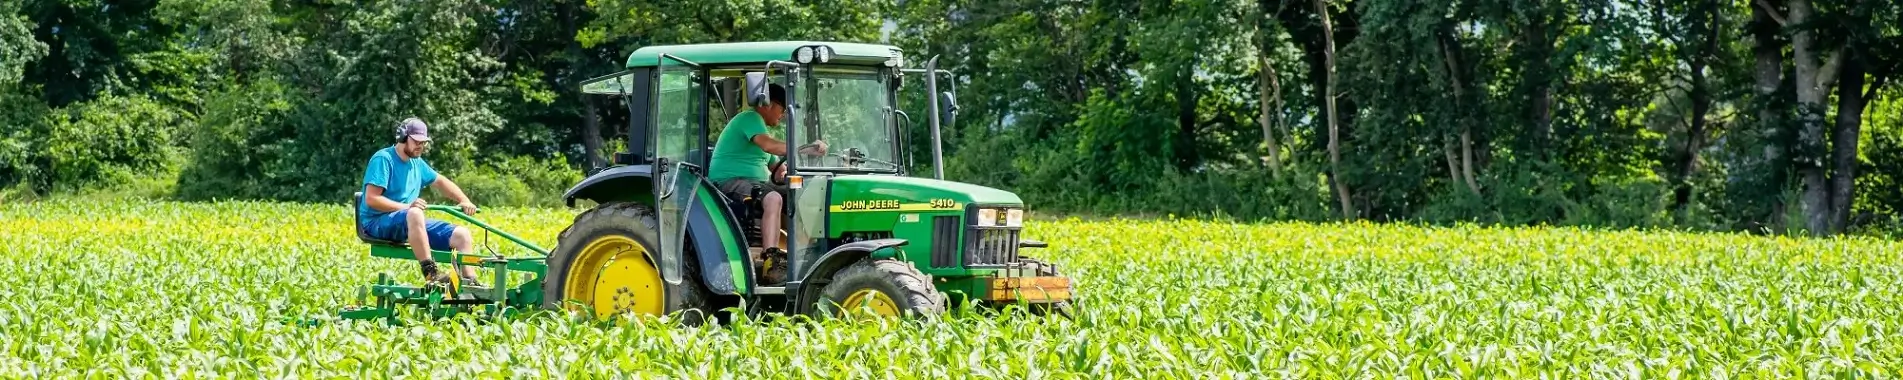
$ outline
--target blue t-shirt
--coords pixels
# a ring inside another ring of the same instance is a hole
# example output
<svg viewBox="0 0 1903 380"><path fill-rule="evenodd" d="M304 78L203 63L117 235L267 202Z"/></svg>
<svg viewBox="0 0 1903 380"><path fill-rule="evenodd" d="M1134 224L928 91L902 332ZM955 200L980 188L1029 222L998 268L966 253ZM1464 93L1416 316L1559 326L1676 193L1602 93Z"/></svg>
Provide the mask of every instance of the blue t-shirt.
<svg viewBox="0 0 1903 380"><path fill-rule="evenodd" d="M393 146L378 151L371 157L366 168L363 179L363 189L368 197L368 185L376 185L384 189L383 196L402 204L409 204L419 196L421 189L431 184L439 176L420 156L406 160L399 157ZM388 213L369 208L367 199L357 210L360 221L366 221Z"/></svg>

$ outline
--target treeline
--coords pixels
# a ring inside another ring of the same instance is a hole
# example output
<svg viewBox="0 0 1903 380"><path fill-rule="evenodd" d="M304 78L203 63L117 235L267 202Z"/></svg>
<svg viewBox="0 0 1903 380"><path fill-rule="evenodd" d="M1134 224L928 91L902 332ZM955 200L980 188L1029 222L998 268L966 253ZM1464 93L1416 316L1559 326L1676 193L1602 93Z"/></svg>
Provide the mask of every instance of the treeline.
<svg viewBox="0 0 1903 380"><path fill-rule="evenodd" d="M390 123L412 114L431 121L440 137L431 160L480 196L503 203L547 203L626 140L621 105L578 96L579 80L615 71L629 50L655 44L799 39L890 42L905 48L914 63L935 56L958 74L961 115L946 135L947 177L1018 191L1038 209L1076 212L1214 214L1243 218L1679 227L1775 233L1881 231L1898 224L1903 203L1903 115L1892 81L1903 64L1903 5L1880 0L1479 0L1246 1L1218 0L985 1L937 0L690 2L640 0L192 1L17 0L0 3L0 185L13 194L75 191L160 177L169 195L185 199L266 199L335 202L353 187L368 152L388 144ZM927 149L917 150L914 162L930 163Z"/></svg>

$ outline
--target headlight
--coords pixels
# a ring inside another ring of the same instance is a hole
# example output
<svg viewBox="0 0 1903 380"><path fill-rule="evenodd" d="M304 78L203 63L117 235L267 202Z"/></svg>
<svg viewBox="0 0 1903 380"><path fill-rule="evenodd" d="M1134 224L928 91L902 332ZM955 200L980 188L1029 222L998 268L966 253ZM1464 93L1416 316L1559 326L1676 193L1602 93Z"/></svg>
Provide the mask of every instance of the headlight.
<svg viewBox="0 0 1903 380"><path fill-rule="evenodd" d="M801 47L796 49L795 56L796 63L804 64L808 64L812 62L815 57L815 49L812 47Z"/></svg>
<svg viewBox="0 0 1903 380"><path fill-rule="evenodd" d="M818 55L818 61L822 63L829 62L833 56L833 52L831 48L826 46L820 46L817 53Z"/></svg>
<svg viewBox="0 0 1903 380"><path fill-rule="evenodd" d="M997 217L997 209L978 209L977 224L979 226L992 226L996 225Z"/></svg>
<svg viewBox="0 0 1903 380"><path fill-rule="evenodd" d="M1023 209L1009 209L1006 213L1006 226L1013 227L1023 227Z"/></svg>

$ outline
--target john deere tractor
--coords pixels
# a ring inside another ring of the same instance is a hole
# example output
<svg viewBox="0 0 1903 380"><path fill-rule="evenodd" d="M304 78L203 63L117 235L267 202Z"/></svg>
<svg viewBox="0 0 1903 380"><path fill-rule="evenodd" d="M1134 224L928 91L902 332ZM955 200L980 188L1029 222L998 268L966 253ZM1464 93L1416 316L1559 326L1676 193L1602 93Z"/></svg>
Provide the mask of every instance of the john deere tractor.
<svg viewBox="0 0 1903 380"><path fill-rule="evenodd" d="M593 204L559 235L557 246L546 251L506 234L502 235L539 254L517 258L437 252L438 261L497 269L492 288L457 289L453 284L418 287L399 286L386 276L363 292L367 304L344 313L346 317L389 317L395 304L418 304L452 312L480 305L492 312L532 307L589 311L602 318L628 313L657 315L676 313L694 321L735 305L750 313L911 316L939 314L960 303L996 306L1018 304L1035 313L1067 313L1074 295L1071 282L1053 266L1022 254L1046 244L1022 238L1024 204L1009 191L943 180L938 131L956 118L954 91L939 92L939 78L952 74L931 63L909 69L899 48L873 44L793 41L644 47L630 54L623 71L583 82L583 93L623 100L629 114L627 149L563 194L568 205ZM785 213L763 216L756 194L730 197L705 178L718 133L737 112L766 101L768 83L782 85L788 95L780 127L768 129L790 145L824 140L831 147L824 156L785 155ZM915 175L905 137L915 121L896 104L902 99L926 99L925 123L931 139L931 174ZM780 234L789 269L783 283L763 283L758 255L765 234ZM410 258L400 243L371 241L374 256ZM781 218L784 231L761 231L762 218ZM500 233L451 208L431 208ZM533 275L510 288L509 272ZM922 93L903 85L923 81Z"/></svg>

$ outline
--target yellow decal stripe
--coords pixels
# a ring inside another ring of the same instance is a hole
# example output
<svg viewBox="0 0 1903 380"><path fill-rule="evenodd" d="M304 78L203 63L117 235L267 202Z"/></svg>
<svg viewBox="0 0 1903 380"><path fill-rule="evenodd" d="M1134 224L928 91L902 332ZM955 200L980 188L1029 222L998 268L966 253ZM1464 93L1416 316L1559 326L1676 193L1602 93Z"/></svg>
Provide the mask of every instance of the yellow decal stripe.
<svg viewBox="0 0 1903 380"><path fill-rule="evenodd" d="M895 209L891 208L875 209L847 209L840 205L834 205L830 206L830 212L877 212L900 211L953 211L962 209L963 204L953 204L952 207L935 207L929 203L909 203L900 205Z"/></svg>

